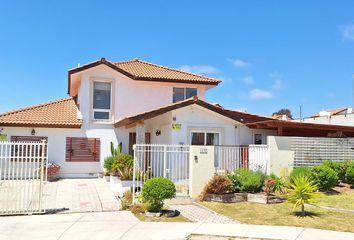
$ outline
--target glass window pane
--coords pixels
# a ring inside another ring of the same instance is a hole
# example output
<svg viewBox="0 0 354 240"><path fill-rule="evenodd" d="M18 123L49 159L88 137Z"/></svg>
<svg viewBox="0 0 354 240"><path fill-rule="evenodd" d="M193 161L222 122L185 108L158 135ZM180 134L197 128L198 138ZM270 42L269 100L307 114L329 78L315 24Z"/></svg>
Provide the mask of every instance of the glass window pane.
<svg viewBox="0 0 354 240"><path fill-rule="evenodd" d="M109 114L110 116L109 112L103 112L95 111L94 114L94 119L96 119L109 120Z"/></svg>
<svg viewBox="0 0 354 240"><path fill-rule="evenodd" d="M204 145L204 135L205 137L204 133L198 132L193 132L192 134L191 145Z"/></svg>
<svg viewBox="0 0 354 240"><path fill-rule="evenodd" d="M219 142L219 133L207 133L206 138L206 145L212 146L221 144Z"/></svg>
<svg viewBox="0 0 354 240"><path fill-rule="evenodd" d="M254 137L255 138L254 141L255 144L262 144L262 134L255 134Z"/></svg>
<svg viewBox="0 0 354 240"><path fill-rule="evenodd" d="M197 96L197 89L195 88L186 88L186 99L196 96Z"/></svg>
<svg viewBox="0 0 354 240"><path fill-rule="evenodd" d="M111 84L109 83L105 83L95 82L94 85L93 108L96 109L110 109L111 107Z"/></svg>
<svg viewBox="0 0 354 240"><path fill-rule="evenodd" d="M184 88L173 88L173 103L184 100L185 99L184 96Z"/></svg>

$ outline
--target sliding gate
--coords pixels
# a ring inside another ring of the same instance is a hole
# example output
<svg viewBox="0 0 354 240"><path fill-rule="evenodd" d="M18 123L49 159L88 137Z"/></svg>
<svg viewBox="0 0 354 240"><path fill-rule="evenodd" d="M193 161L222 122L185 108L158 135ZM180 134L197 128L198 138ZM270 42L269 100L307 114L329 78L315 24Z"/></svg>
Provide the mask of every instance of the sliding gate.
<svg viewBox="0 0 354 240"><path fill-rule="evenodd" d="M164 145L142 144L136 144L134 147L134 176L133 187L135 193L139 194L144 183L149 179L161 176L169 179L174 182L176 186L177 196L189 196L189 157L190 147L182 145Z"/></svg>
<svg viewBox="0 0 354 240"><path fill-rule="evenodd" d="M45 166L47 163L47 144L45 141L37 142L0 142L0 215L10 215L25 214L42 213L45 211L42 200L43 198L43 185L46 177Z"/></svg>

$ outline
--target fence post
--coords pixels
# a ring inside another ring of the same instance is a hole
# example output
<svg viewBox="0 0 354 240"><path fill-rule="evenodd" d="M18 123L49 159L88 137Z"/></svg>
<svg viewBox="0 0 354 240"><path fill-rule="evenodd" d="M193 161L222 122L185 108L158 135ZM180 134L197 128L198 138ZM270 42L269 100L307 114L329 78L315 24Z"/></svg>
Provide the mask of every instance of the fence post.
<svg viewBox="0 0 354 240"><path fill-rule="evenodd" d="M164 178L166 178L167 164L166 165L167 161L167 145L164 145L164 149L163 162L164 170L163 174Z"/></svg>
<svg viewBox="0 0 354 240"><path fill-rule="evenodd" d="M42 144L41 158L41 162L40 166L41 166L40 172L40 176L39 197L39 211L42 211L42 204L43 186L44 168L45 158L46 144L46 140L42 140Z"/></svg>
<svg viewBox="0 0 354 240"><path fill-rule="evenodd" d="M135 202L135 190L136 174L136 145L133 145L134 154L133 161L133 182L132 197L132 204L136 203Z"/></svg>

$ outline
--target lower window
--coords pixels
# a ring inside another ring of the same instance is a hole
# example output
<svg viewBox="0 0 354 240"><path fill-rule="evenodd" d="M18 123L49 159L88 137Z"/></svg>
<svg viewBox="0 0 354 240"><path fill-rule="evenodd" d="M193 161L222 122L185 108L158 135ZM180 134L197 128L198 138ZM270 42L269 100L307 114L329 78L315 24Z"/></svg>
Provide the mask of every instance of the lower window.
<svg viewBox="0 0 354 240"><path fill-rule="evenodd" d="M205 145L209 146L220 145L220 133L206 132L192 132L191 135L191 145Z"/></svg>

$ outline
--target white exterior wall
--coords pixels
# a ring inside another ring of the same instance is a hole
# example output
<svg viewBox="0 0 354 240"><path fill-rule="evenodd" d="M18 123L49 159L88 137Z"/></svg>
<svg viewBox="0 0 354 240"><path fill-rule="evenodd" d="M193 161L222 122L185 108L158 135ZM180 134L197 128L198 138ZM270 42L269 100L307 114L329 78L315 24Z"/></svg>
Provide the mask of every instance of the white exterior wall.
<svg viewBox="0 0 354 240"><path fill-rule="evenodd" d="M78 101L84 120L88 121L90 118L91 105L92 100L91 98L93 90L91 85L94 80L112 81L113 85L113 89L112 93L113 97L113 123L123 118L131 116L160 107L171 104L173 101L173 87L189 87L198 89L198 98L205 101L205 92L207 87L204 85L190 84L157 82L139 81L133 80L122 74L104 65L102 65L86 70L82 74L80 88L78 94Z"/></svg>
<svg viewBox="0 0 354 240"><path fill-rule="evenodd" d="M294 158L294 151L291 150L291 137L269 136L268 139L269 161L269 165L270 173L273 173L279 176L288 176L290 172L291 172L293 168Z"/></svg>
<svg viewBox="0 0 354 240"><path fill-rule="evenodd" d="M341 114L339 115L334 115L329 117L327 116L318 117L314 118L304 118L303 121L307 123L329 124L337 125L354 126L354 114Z"/></svg>
<svg viewBox="0 0 354 240"><path fill-rule="evenodd" d="M72 129L50 128L34 128L36 132L35 136L48 137L48 162L58 163L61 167L60 171L63 177L85 177L90 176L99 172L102 172L102 168L100 162L65 162L66 142L66 137L97 137L97 135L93 133L86 134L83 130L79 129ZM7 135L9 141L12 136L31 136L32 128L6 127L3 127L2 133ZM104 147L103 143L101 138L101 148L105 148ZM103 157L101 153L101 159Z"/></svg>

